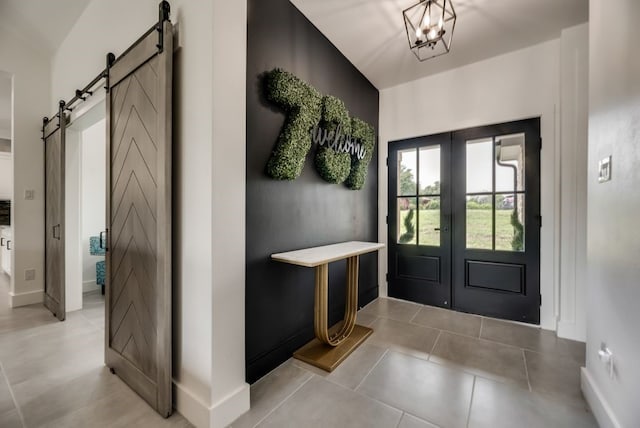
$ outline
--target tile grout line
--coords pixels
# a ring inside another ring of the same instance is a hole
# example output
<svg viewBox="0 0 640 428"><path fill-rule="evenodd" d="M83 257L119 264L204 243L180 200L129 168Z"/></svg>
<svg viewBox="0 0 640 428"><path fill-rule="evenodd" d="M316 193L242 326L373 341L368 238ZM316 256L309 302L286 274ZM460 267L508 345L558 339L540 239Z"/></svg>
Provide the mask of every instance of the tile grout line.
<svg viewBox="0 0 640 428"><path fill-rule="evenodd" d="M475 391L477 376L474 376L471 397L470 402L468 410L467 421L465 426L467 428L469 427L470 419Z"/></svg>
<svg viewBox="0 0 640 428"><path fill-rule="evenodd" d="M464 312L460 312L450 309L441 308L436 306L420 305L422 308L427 307L465 315L474 316L481 319L480 331L478 336L474 336L454 331L417 323L413 320L416 318L417 314L412 317L409 322L405 321L393 320L400 322L404 322L421 327L434 329L449 333L455 334L461 336L477 338L483 341L526 350L540 354L544 354L544 351L528 347L524 347L492 339L482 337L482 332L484 325L484 320L486 319L511 324L509 325L522 326L534 330L542 330L541 328L524 323L508 320L490 317ZM573 360L573 358L554 351L553 355L563 358ZM557 336L557 332L555 331L556 339L562 339ZM583 364L578 362L579 366Z"/></svg>
<svg viewBox="0 0 640 428"><path fill-rule="evenodd" d="M358 389L364 382L376 367L378 366L382 359L386 356L389 351L389 348L386 348L384 352L379 358L369 371L367 372L363 378L353 390L357 392Z"/></svg>
<svg viewBox="0 0 640 428"><path fill-rule="evenodd" d="M427 419L423 417L420 417L416 415L405 411L404 414L412 417L421 421L427 422L429 424L439 428L440 426L430 420Z"/></svg>
<svg viewBox="0 0 640 428"><path fill-rule="evenodd" d="M518 349L520 350L525 349L531 352L539 353L540 355L544 352L540 351L531 350L527 348L523 348L519 346L502 342L495 340L472 336L466 335L461 333L448 330L441 330L444 332L458 336L476 339L483 342L500 345L505 347ZM552 355L557 355L556 353Z"/></svg>
<svg viewBox="0 0 640 428"><path fill-rule="evenodd" d="M442 334L443 330L439 330L438 335L435 340L433 345L429 353L429 358L428 356L427 361L431 361L431 358L435 349L439 339Z"/></svg>
<svg viewBox="0 0 640 428"><path fill-rule="evenodd" d="M401 423L402 423L402 421L406 412L402 411L400 412L402 412L399 420L398 421L398 422L395 427L395 428L399 428ZM400 410L399 408L398 410Z"/></svg>
<svg viewBox="0 0 640 428"><path fill-rule="evenodd" d="M306 380L298 387L288 395L262 418L252 426L255 428L263 422L270 416L278 409L284 405L286 401L287 401L307 383L316 375L312 374L311 375L311 376Z"/></svg>
<svg viewBox="0 0 640 428"><path fill-rule="evenodd" d="M529 391L532 392L532 389L528 371L527 362L526 358L525 349L522 349L522 353L523 357L525 372L528 384Z"/></svg>
<svg viewBox="0 0 640 428"><path fill-rule="evenodd" d="M408 322L411 323L413 323L414 319L417 317L420 312L421 312L422 308L417 308L417 309L416 313L412 316Z"/></svg>
<svg viewBox="0 0 640 428"><path fill-rule="evenodd" d="M476 339L480 339L479 337L475 335L471 335L451 330L445 329L438 327L425 325L414 322L406 322L402 321L403 323L418 327L420 327L426 329L436 330L440 332L447 333L449 333L468 338ZM493 343L498 343L502 344L499 342L495 342ZM509 346L513 346L511 345L506 345ZM399 322L401 321L396 321Z"/></svg>
<svg viewBox="0 0 640 428"><path fill-rule="evenodd" d="M16 399L13 391L10 384L3 365L1 361L0 362L0 370L5 381L13 402L16 410L20 419L21 425L22 423L23 428L26 428L27 426L25 422L24 417Z"/></svg>

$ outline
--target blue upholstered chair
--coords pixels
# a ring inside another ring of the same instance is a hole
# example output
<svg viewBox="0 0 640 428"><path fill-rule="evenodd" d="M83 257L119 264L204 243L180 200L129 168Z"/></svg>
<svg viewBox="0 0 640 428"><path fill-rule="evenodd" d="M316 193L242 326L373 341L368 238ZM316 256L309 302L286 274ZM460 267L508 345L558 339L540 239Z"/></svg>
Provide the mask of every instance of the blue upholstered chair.
<svg viewBox="0 0 640 428"><path fill-rule="evenodd" d="M101 286L103 295L105 292L106 265L104 260L96 262L96 283ZM91 236L90 239L90 254L94 256L105 256L105 249L100 247L100 238L97 236Z"/></svg>

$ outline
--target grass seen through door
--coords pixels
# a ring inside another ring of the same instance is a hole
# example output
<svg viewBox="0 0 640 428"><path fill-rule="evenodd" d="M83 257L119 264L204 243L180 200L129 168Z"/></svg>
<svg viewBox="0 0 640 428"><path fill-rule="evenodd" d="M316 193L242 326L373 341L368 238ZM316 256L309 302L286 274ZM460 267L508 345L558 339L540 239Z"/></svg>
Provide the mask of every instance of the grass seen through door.
<svg viewBox="0 0 640 428"><path fill-rule="evenodd" d="M492 249L492 211L488 209L467 209L467 248L482 249ZM434 229L440 228L440 211L438 207L434 209L421 209L414 213L411 221L414 231L419 222L419 235L420 245L431 245L438 246L440 242L440 232ZM496 209L496 250L512 251L512 241L514 234L514 228L511 223L512 209ZM407 233L405 221L411 210L407 207L407 209L400 209L399 228L399 237ZM414 232L412 237L402 244L416 245L416 236ZM409 238L410 234L404 237Z"/></svg>

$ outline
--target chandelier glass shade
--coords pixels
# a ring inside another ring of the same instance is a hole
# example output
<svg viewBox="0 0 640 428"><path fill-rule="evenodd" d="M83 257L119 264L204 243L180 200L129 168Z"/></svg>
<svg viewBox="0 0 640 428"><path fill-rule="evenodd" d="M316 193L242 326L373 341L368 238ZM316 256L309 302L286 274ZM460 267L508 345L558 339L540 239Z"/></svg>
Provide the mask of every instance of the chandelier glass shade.
<svg viewBox="0 0 640 428"><path fill-rule="evenodd" d="M450 0L423 0L418 3L404 10L403 15L410 48L417 58L422 61L448 53L450 50L453 33L456 21L456 13Z"/></svg>

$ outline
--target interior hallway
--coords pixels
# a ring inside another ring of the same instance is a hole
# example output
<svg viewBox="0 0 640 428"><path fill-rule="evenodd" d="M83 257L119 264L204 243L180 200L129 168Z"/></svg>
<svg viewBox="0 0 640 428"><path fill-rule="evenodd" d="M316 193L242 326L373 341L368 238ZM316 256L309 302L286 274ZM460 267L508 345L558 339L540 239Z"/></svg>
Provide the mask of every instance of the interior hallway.
<svg viewBox="0 0 640 428"><path fill-rule="evenodd" d="M251 386L251 410L232 424L232 428L263 427L377 427L402 428L453 427L504 428L587 428L598 427L584 400L580 388L580 367L584 365L585 343L556 338L555 333L502 321L395 300L379 298L359 312L358 323L371 326L375 333L339 367L329 374L292 358Z"/></svg>
<svg viewBox="0 0 640 428"><path fill-rule="evenodd" d="M0 274L0 428L70 427L187 427L192 426L178 413L165 420L104 366L104 299L100 293L85 295L84 308L80 311L68 313L66 321L60 323L42 304L10 309L8 305L8 277Z"/></svg>

